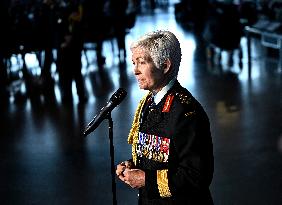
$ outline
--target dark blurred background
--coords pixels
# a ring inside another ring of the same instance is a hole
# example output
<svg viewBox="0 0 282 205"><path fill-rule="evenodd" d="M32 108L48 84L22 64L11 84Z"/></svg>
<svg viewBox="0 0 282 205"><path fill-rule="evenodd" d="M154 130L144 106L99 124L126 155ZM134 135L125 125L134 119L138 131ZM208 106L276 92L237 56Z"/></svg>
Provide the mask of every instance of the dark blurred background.
<svg viewBox="0 0 282 205"><path fill-rule="evenodd" d="M215 171L211 189L215 204L241 204L274 205L282 204L282 29L282 1L276 0L154 0L1 0L0 5L1 38L0 44L0 204L67 204L112 204L110 157L107 121L104 122L92 133L84 139L82 132L86 126L106 103L111 95L122 86L128 93L126 98L112 113L114 131L115 163L131 157L131 148L127 143L127 137L136 106L145 91L139 90L132 73L130 43L146 32L161 29L169 29L179 37L183 53L178 79L202 104L210 117L214 147ZM116 180L118 205L137 204L137 192Z"/></svg>

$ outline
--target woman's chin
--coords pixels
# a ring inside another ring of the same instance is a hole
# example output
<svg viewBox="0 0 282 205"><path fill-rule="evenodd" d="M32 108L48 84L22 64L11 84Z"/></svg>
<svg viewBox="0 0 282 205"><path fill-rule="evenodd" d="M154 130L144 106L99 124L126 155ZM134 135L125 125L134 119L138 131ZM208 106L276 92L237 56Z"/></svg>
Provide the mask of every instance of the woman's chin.
<svg viewBox="0 0 282 205"><path fill-rule="evenodd" d="M142 89L147 89L145 88L147 87L142 84L138 83L139 88Z"/></svg>
<svg viewBox="0 0 282 205"><path fill-rule="evenodd" d="M146 86L143 86L139 85L139 88L142 90L148 90L150 89Z"/></svg>
<svg viewBox="0 0 282 205"><path fill-rule="evenodd" d="M139 88L143 90L150 90L150 89L147 84L142 83L138 83Z"/></svg>

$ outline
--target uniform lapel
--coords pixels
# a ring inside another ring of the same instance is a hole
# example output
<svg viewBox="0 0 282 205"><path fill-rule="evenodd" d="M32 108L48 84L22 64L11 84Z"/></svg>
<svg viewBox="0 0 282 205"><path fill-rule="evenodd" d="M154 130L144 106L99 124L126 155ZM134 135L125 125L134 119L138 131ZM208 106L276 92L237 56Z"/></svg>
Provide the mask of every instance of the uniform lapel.
<svg viewBox="0 0 282 205"><path fill-rule="evenodd" d="M144 128L144 131L149 130L156 127L161 123L168 120L167 118L169 118L170 114L170 104L169 107L166 103L168 102L168 96L171 95L175 95L172 93L175 93L175 89L177 89L179 85L178 81L177 80L173 86L163 98L154 108L150 110L144 115L143 116L141 120L141 127ZM147 106L143 109L147 109L146 108L150 102L149 101L149 96ZM170 98L171 102L168 103L173 103L173 98Z"/></svg>
<svg viewBox="0 0 282 205"><path fill-rule="evenodd" d="M159 104L154 106L153 108L148 110L147 113L142 120L143 121L142 126L143 127L148 130L157 126L165 120L168 115L168 113L162 112L164 105L164 98Z"/></svg>

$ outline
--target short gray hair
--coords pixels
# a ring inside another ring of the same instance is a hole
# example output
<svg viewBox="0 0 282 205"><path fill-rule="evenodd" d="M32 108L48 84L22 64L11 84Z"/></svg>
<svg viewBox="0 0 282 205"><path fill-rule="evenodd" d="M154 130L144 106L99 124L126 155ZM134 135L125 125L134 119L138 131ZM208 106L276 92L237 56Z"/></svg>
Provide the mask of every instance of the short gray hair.
<svg viewBox="0 0 282 205"><path fill-rule="evenodd" d="M146 34L141 37L136 41L131 44L130 49L141 48L145 50L149 54L153 61L157 69L163 69L163 66L168 58L171 62L172 69L170 74L171 78L176 77L178 73L181 60L181 49L180 44L177 38L172 32L163 30L159 30L157 31L151 32Z"/></svg>

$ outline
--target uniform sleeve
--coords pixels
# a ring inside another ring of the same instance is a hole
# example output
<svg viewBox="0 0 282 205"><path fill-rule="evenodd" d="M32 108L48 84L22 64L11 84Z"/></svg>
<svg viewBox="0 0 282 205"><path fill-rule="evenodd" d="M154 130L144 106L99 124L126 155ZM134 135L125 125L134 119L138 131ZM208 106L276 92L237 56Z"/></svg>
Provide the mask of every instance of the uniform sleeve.
<svg viewBox="0 0 282 205"><path fill-rule="evenodd" d="M207 164L211 163L206 156L210 153L210 147L208 146L208 142L210 138L209 123L205 118L195 111L191 112L184 112L180 115L176 121L175 128L175 133L173 137L174 154L176 157L175 163L170 164L171 169L168 178L168 185L172 194L173 195L180 191L189 189L190 190L199 190L210 185L207 179Z"/></svg>

